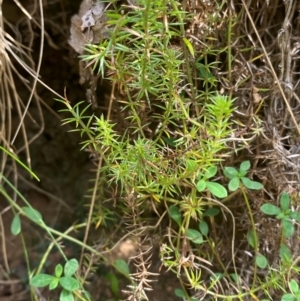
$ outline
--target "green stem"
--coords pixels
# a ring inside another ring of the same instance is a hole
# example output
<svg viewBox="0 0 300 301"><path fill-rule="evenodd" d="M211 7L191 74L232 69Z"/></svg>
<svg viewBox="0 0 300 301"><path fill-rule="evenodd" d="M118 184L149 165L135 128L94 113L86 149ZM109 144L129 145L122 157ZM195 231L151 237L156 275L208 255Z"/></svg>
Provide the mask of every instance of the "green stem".
<svg viewBox="0 0 300 301"><path fill-rule="evenodd" d="M258 240L256 228L255 222L253 216L252 210L247 196L245 187L243 186L241 186L241 190L247 207L249 216L251 221L251 225L253 230L254 238L254 246L255 260L258 252ZM256 261L254 267L253 278L252 289L254 288L256 283L257 268Z"/></svg>

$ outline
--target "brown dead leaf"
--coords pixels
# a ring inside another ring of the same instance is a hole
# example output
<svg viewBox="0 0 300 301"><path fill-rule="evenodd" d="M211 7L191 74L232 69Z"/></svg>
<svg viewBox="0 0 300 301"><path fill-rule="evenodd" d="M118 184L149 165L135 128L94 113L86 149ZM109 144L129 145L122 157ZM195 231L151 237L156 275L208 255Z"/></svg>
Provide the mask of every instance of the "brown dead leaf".
<svg viewBox="0 0 300 301"><path fill-rule="evenodd" d="M262 98L259 93L259 89L254 86L253 85L252 92L253 98L253 102L256 104L260 103L262 100Z"/></svg>

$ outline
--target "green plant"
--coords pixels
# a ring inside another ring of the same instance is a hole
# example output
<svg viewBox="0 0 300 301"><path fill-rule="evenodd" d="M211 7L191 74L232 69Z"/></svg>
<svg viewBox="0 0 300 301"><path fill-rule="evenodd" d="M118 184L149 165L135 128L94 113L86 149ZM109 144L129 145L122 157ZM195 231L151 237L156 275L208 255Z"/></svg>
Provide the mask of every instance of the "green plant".
<svg viewBox="0 0 300 301"><path fill-rule="evenodd" d="M184 299L184 300L193 301L197 301L197 299L189 297L189 295L184 290L180 289L175 289L175 294L176 296Z"/></svg>
<svg viewBox="0 0 300 301"><path fill-rule="evenodd" d="M214 228L214 218L219 212L218 208L212 206L221 205L217 201L210 199L209 201L193 193L193 197L189 197L189 202L186 202L179 207L173 205L169 207L169 213L171 217L180 227L179 236L183 235L194 244L199 245L207 243L212 247L214 244L213 240L208 235L209 231L209 227L207 223L203 218L209 216L212 228ZM250 180L246 175L248 170L250 169L250 161L246 161L242 163L239 171L232 167L227 167L224 169L224 173L232 182L232 179L237 179L238 187L235 187L231 195L227 195L227 191L223 184L207 181L216 175L217 170L216 166L209 167L203 175L197 176L198 180L196 187L198 192L203 193L205 189L214 195L220 198L223 198L223 203L232 198L238 188L243 192L245 192L244 186L253 190L261 189L263 187L261 183ZM181 262L179 258L174 261L170 260L172 253L176 255L176 251L164 246L164 251L162 256L162 260L169 268L180 267ZM187 277L194 288L201 287L200 277L198 279L186 269L184 269ZM261 254L256 254L256 265L260 268L264 269L267 265L267 259ZM253 247L257 246L257 235L255 229L255 225L253 228L251 238L249 238L250 243ZM220 277L217 279L221 279L224 275L238 283L239 275L235 273L228 275L226 273L219 273ZM189 227L190 222L190 218L200 220L198 224L198 230ZM187 262L195 268L197 264L187 258ZM210 287L213 288L217 282L213 278ZM246 203L249 204L246 194L244 194ZM208 240L204 241L203 236ZM208 263L210 260L208 257Z"/></svg>
<svg viewBox="0 0 300 301"><path fill-rule="evenodd" d="M299 301L300 299L300 291L299 286L296 280L292 279L291 281L290 279L289 286L290 290L292 293L293 294L288 293L283 295L281 299L281 301Z"/></svg>
<svg viewBox="0 0 300 301"><path fill-rule="evenodd" d="M74 292L79 289L80 285L79 281L73 277L78 268L78 261L75 259L71 259L66 262L63 269L62 264L58 264L55 268L55 275L43 274L42 273L35 276L31 278L30 284L36 287L42 287L49 286L49 290L55 290L59 284L63 289L60 294L60 301L70 301L74 300L73 293Z"/></svg>
<svg viewBox="0 0 300 301"><path fill-rule="evenodd" d="M207 181L207 179L211 178L215 176L218 170L217 166L213 166L208 168L208 169L203 176L199 175L198 174L198 179L199 179L196 185L198 191L201 192L205 190L206 187L213 195L218 197L220 198L224 198L228 196L226 188L221 185L221 184L214 182Z"/></svg>
<svg viewBox="0 0 300 301"><path fill-rule="evenodd" d="M67 99L60 100L66 107L65 111L70 112L73 116L65 119L65 123L75 122L75 131L79 131L84 138L81 149L89 149L99 154L104 163L99 169L99 173L106 178L110 187L117 187L121 197L115 206L122 205L122 210L132 218L130 226L143 233L145 221L142 214L150 204L154 211L161 210L162 203L169 217L176 223L167 235L167 242L162 238L160 253L162 263L181 278L183 290L177 290L175 294L185 299L184 280L193 289L223 300L250 298L257 299L258 292L266 292L268 288L280 285L286 271L284 267L273 274L263 279L258 274L257 269L265 269L269 265L267 258L259 251L258 236L253 210L250 203L248 190L256 191L264 188L262 184L249 178L248 174L251 170L250 161L243 161L238 169L231 167L224 167L224 176L229 180L228 187L223 183L224 179L217 174L222 170L221 164L228 151L227 144L230 140L230 126L234 100L214 92L215 82L213 70L217 64L205 64L206 57L200 57L196 66L203 82L205 93L197 89L192 80L193 67L189 60L184 60L179 50L168 46L173 38L178 38L178 29L172 23L168 24L168 40L159 40L162 24L155 19L150 25L145 14L155 8L168 16L160 1L139 1L148 8L142 11L130 11L129 18L123 19L120 14L109 12L110 19L109 23L113 26L112 39L103 41L100 45L88 45L82 58L93 65L96 70L111 81L113 87L118 87L124 96L121 101L123 114L126 116L120 130L119 122L103 116L85 116L86 108L81 109L82 103L72 106ZM254 251L253 281L249 290L243 288L243 280L237 269L234 254L235 218L231 212L224 204L240 194L246 206L251 228L247 234L247 241ZM231 247L233 271L229 273L216 247L219 243L216 233L218 214L221 210L231 216L233 237ZM218 287L224 282L234 286L237 293L227 295L218 293ZM196 56L193 46L183 39L183 44L188 55ZM291 257L283 244L280 251L281 259ZM205 281L202 273L206 269L214 276ZM115 291L117 286L114 276L109 276ZM219 271L213 270L213 264L218 264ZM160 122L158 126L153 129L152 123ZM185 91L183 83L191 87ZM176 10L172 18L178 17ZM147 33L152 30L152 36ZM290 216L288 211L284 216ZM183 70L187 73L186 79Z"/></svg>
<svg viewBox="0 0 300 301"><path fill-rule="evenodd" d="M259 190L263 188L262 184L258 182L250 180L246 175L248 171L249 171L251 166L249 161L245 161L240 164L240 166L239 170L233 167L225 167L224 170L224 174L230 181L228 185L228 189L231 191L235 191L239 188L242 183L246 188L254 190Z"/></svg>
<svg viewBox="0 0 300 301"><path fill-rule="evenodd" d="M144 200L150 199L156 207L161 201L170 203L169 211L172 217L176 220L185 236L192 243L201 244L203 240L202 235L207 236L208 232L208 225L202 219L203 213L210 217L214 216L213 210L205 210L205 206L216 204L212 201L205 201L196 193L201 193L207 188L212 194L223 198L227 196L226 188L219 184L208 180L215 176L217 170L217 166L210 166L210 162L213 158L212 149L214 145L219 151L223 142L212 139L211 142L200 141L202 150L202 157L197 156L197 146L194 142L190 152L182 151L189 139L196 139L194 135L190 138L186 137L173 140L179 153L177 162L165 155L165 145L149 139L141 138L131 141L126 137L120 137L109 122L102 117L92 117L84 124L77 109L80 104L73 109L68 102L63 101L69 111L73 114L73 118L68 118L65 122L74 122L83 129L78 129L82 135L87 134L88 140L83 141L83 148L92 147L101 154L106 164L101 171L109 177L109 183L116 183L124 194L139 194L138 201L142 206ZM216 112L215 117L218 122L228 119L229 110L224 106L224 102L229 107L231 103L226 97L216 96L213 100L222 99L222 107L217 100L213 102L214 106L210 106L210 111L214 108ZM178 201L178 193L184 183L190 183L191 178L196 178L205 183L205 188L199 189L199 184L191 186L191 192ZM199 231L189 227L191 219L199 219ZM190 274L185 270L190 280L196 285L198 276ZM178 255L177 261L172 264L181 270L180 254L175 251ZM183 242L178 236L177 247L178 251ZM214 131L215 123L211 123L212 128L207 130ZM204 168L208 168L205 174L201 172ZM224 138L228 134L223 128ZM227 127L227 123L223 123L224 128ZM219 130L218 140L221 138ZM184 218L180 217L182 211ZM173 217L177 214L178 218Z"/></svg>
<svg viewBox="0 0 300 301"><path fill-rule="evenodd" d="M282 272L284 278L286 273L287 275L292 269L293 273L299 274L299 269L295 268L295 264L293 261L293 257L290 248L286 245L285 240L290 239L294 236L295 230L293 221L300 222L300 213L291 207L291 202L289 194L287 192L283 192L280 197L279 206L269 203L263 204L260 209L263 213L270 216L274 216L281 221L281 242L279 252L279 256L281 260L282 266ZM297 281L291 279L288 284L289 288L292 293L285 293L280 300L284 301L295 300L300 300L300 293ZM289 271L288 273L284 270L286 269Z"/></svg>
<svg viewBox="0 0 300 301"><path fill-rule="evenodd" d="M231 64L236 58L231 48L240 40L231 41L235 17L230 16L232 8L226 7L228 29L220 35L226 36L226 43L220 46L218 36L213 35L221 25L218 21L222 6L226 6L226 1L211 2L212 11L207 7L204 14L195 15L187 12L187 2L156 0L136 0L123 7L105 10L109 38L103 38L98 45L87 45L81 58L99 74L111 83L111 97L107 115L91 114L82 102L71 105L67 98L59 100L73 116L65 119L64 123L73 123L83 138L82 149L88 149L99 157L94 191L89 205L90 213L85 224L87 233L91 223L95 223L96 228L107 225L116 216L120 218L116 232L124 225L128 225L128 234L136 238L138 253L136 266L139 271L131 274L133 299L139 300L145 298L143 287L149 286L148 277L154 275L148 271L148 254L143 244L148 236L159 236L160 256L163 265L176 274L180 280L183 289L174 290L177 296L190 300L199 300L188 295L185 285L205 299L205 293L216 300L265 300L271 289L285 291L288 283L292 294L285 294L281 300L298 300L299 290L296 280L286 281L288 268L297 273L290 250L283 241L295 235L293 220L300 222L299 213L292 210L288 194L283 194L280 199L280 207L270 204L262 205L261 211L280 220L282 232L278 264L260 274L258 269L266 269L269 264L259 244L259 233L257 226L255 200L263 186L260 182L252 180L248 173L253 172L249 161L243 161L239 168L222 166L234 148L238 135L232 120L235 103L232 93L238 86ZM21 215L25 216L48 232L55 245L62 238L68 239L80 245L84 251L97 255L105 262L106 245L102 246L103 254L94 248L47 227L39 213L27 203L22 208L8 199L16 211L11 228L14 235L21 234ZM62 266L58 265L55 270L55 276L40 274L42 263L30 283L36 286L63 287L63 300L70 300L85 280L88 272L79 281L72 276L78 267L77 260L74 272L67 271L62 277ZM243 267L237 245L247 245L249 257L247 276L240 272ZM114 294L118 296L119 282L114 273L108 273L106 277ZM111 264L125 276L130 274L127 262L118 260ZM246 220L247 232L244 227L235 228L240 219ZM115 243L108 233L108 246ZM242 132L250 132L250 122ZM114 209L105 206L113 200ZM89 258L88 269L93 265L93 260ZM261 132L254 126L254 136ZM201 40L197 35L198 28L202 33ZM253 114L253 120L259 123L257 115ZM254 97L256 87L251 83ZM169 214L168 227L164 225ZM246 235L249 246L244 243ZM243 73L242 79L250 76ZM207 25L206 30L199 23ZM237 51L238 55L242 56L242 51Z"/></svg>
<svg viewBox="0 0 300 301"><path fill-rule="evenodd" d="M21 206L13 200L4 185L0 185L0 192L9 203L14 213L14 217L11 224L11 231L13 235L20 235L23 246L28 272L30 275L30 265L25 240L22 233L21 221L20 216L22 215L26 217L31 221L46 231L52 241L48 249L45 253L40 265L37 270L40 271L45 261L45 259L50 252L52 247L56 245L63 256L65 255L57 242L62 238L55 239L54 235L58 235L65 238L72 240L72 238L49 227L44 223L42 216L37 210L33 208L30 204L9 180L3 175L1 175L3 181L18 197L26 206ZM71 280L72 270L74 270L77 263L78 262L74 259L67 262L65 266L65 277L60 277L62 272L62 268L59 264L56 268L56 278L52 276L43 274L39 274L33 278L32 284L38 287L43 286L42 284L52 279L47 285L52 289L53 289L57 286L56 279L60 278L59 283L66 289L72 291L79 287L79 283L76 279L76 285L74 284L74 280ZM39 180L37 176L13 154L0 146L0 150L4 152L11 157L14 161L18 163L36 179ZM61 300L67 301L68 300L73 300L71 295L65 289L61 294ZM75 239L74 238L73 242L81 243ZM89 300L87 299L82 299L83 300Z"/></svg>
<svg viewBox="0 0 300 301"><path fill-rule="evenodd" d="M72 106L66 98L58 100L67 107L63 110L73 115L65 119L65 123L73 122L83 138L82 147L98 154L100 158L96 176L105 180L109 190L117 191L114 204L117 211L122 212L130 233L137 233L140 241L149 235L148 228L156 234L167 213L170 217L169 228L160 234L160 257L164 266L176 274L182 283L182 291L177 290L176 294L186 298L185 285L203 294L207 294L216 299L257 299L260 293L282 283L284 268L264 278L257 270L267 268L269 263L260 250L254 210L251 201L252 194L263 188L262 184L250 178L251 166L249 161L241 162L239 169L228 167L222 168L223 160L233 151L229 148L233 136L232 119L235 103L230 91L227 95L218 93L218 71L221 63L219 57L228 55L228 73L232 75L231 64L231 27L228 31L228 45L217 51L212 44L215 39L206 39L207 44L197 47L192 38L186 35L186 26L193 19L175 1L147 0L137 0L134 7L126 7L126 14L120 9L106 11L111 37L100 41L99 45L87 45L81 58L112 85L110 105L115 107L119 115L114 117L110 109L106 116L90 116L81 102ZM236 238L236 217L233 212L239 206L244 208L250 224L247 239L253 253L249 263L253 265L253 275L245 280L235 261L236 245L245 238ZM136 266L143 268L142 272L133 273L132 280L140 283L132 286L134 297L144 296L143 288L149 276L144 259L145 250L139 245L140 255L136 257ZM220 221L229 229L231 243L226 243L219 226ZM103 212L104 202L98 201L99 210L93 210L93 203L89 212ZM150 209L157 214L157 219L146 216ZM224 292L222 285L234 288L234 292L229 290ZM109 275L115 290L116 280ZM229 254L231 258L224 262L223 257ZM212 13L210 27L215 21ZM229 204L235 196L235 205ZM105 200L104 192L99 199ZM283 247L281 253L287 255ZM255 128L255 135L260 132ZM230 181L227 187L226 178ZM224 255L223 248L228 252Z"/></svg>
<svg viewBox="0 0 300 301"><path fill-rule="evenodd" d="M292 220L294 220L298 222L300 222L300 213L297 211L293 211L291 207L291 204L289 194L285 192L283 192L280 198L280 207L277 206L269 203L265 204L261 206L260 210L264 213L271 216L275 216L277 219L281 220L282 232L282 238L290 238L294 233L294 226Z"/></svg>

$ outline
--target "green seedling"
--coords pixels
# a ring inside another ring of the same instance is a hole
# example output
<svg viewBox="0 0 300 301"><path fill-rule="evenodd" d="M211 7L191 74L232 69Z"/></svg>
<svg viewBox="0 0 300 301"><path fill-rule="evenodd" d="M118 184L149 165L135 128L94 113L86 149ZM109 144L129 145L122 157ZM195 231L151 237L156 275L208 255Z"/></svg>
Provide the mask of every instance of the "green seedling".
<svg viewBox="0 0 300 301"><path fill-rule="evenodd" d="M288 293L283 295L281 299L281 301L300 301L300 291L298 283L293 279L289 281L289 287L292 293Z"/></svg>
<svg viewBox="0 0 300 301"><path fill-rule="evenodd" d="M73 277L78 268L78 262L76 259L72 259L67 261L64 267L64 269L60 263L55 268L55 276L47 274L40 274L36 275L31 279L30 284L35 287L42 287L49 286L49 290L55 289L60 285L63 289L60 295L60 301L73 301L74 299L73 292L79 289L80 285L79 281ZM64 276L61 275L64 273Z"/></svg>
<svg viewBox="0 0 300 301"><path fill-rule="evenodd" d="M247 177L246 176L246 175L249 170L251 166L250 162L249 161L245 161L240 164L240 169L238 170L233 167L225 167L224 171L224 175L229 179L230 179L228 186L229 191L235 191L241 186L239 185L243 185L247 188L253 190L259 190L263 188L263 186L260 182L253 181Z"/></svg>
<svg viewBox="0 0 300 301"><path fill-rule="evenodd" d="M294 233L294 226L292 220L296 220L298 223L300 220L300 215L298 211L293 211L290 207L290 199L289 195L285 192L283 192L280 198L280 207L277 206L269 203L265 204L261 206L260 210L264 213L271 216L276 216L277 219L281 220L282 230L282 236L285 238L290 238Z"/></svg>
<svg viewBox="0 0 300 301"><path fill-rule="evenodd" d="M207 170L202 177L202 175L198 175L198 181L196 185L198 191L201 192L207 189L210 193L219 198L224 198L228 196L227 191L221 184L214 182L208 181L208 180L216 175L217 171L218 170L216 166L212 166L207 169Z"/></svg>

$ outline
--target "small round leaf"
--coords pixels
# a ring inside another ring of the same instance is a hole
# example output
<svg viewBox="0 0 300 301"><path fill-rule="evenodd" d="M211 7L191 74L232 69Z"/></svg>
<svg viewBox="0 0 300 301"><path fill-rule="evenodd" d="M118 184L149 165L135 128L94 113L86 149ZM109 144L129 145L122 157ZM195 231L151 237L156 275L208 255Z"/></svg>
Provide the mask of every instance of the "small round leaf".
<svg viewBox="0 0 300 301"><path fill-rule="evenodd" d="M285 211L289 209L290 203L290 199L288 193L284 192L283 192L280 198L280 204L283 212L284 211Z"/></svg>
<svg viewBox="0 0 300 301"><path fill-rule="evenodd" d="M116 275L112 273L108 273L107 275L106 273L105 279L109 281L111 290L114 295L117 296L119 292L119 283L118 279Z"/></svg>
<svg viewBox="0 0 300 301"><path fill-rule="evenodd" d="M42 221L42 217L40 213L38 211L31 207L22 207L22 209L27 217L33 221L36 222L40 222Z"/></svg>
<svg viewBox="0 0 300 301"><path fill-rule="evenodd" d="M240 165L240 171L248 171L250 169L251 165L250 161L243 161Z"/></svg>
<svg viewBox="0 0 300 301"><path fill-rule="evenodd" d="M254 190L259 190L263 188L263 185L259 182L253 181L248 178L244 177L241 177L241 180L245 186L246 187L249 189Z"/></svg>
<svg viewBox="0 0 300 301"><path fill-rule="evenodd" d="M206 182L206 185L209 191L215 196L219 198L224 198L228 196L227 191L221 184L214 182Z"/></svg>
<svg viewBox="0 0 300 301"><path fill-rule="evenodd" d="M292 258L292 254L288 246L284 244L281 244L279 251L279 255L281 259L281 260L290 261Z"/></svg>
<svg viewBox="0 0 300 301"><path fill-rule="evenodd" d="M297 282L293 279L289 282L289 286L290 288L293 293L297 293L299 290L299 286Z"/></svg>
<svg viewBox="0 0 300 301"><path fill-rule="evenodd" d="M49 290L53 290L54 289L58 286L59 280L59 278L54 278L50 284L49 285Z"/></svg>
<svg viewBox="0 0 300 301"><path fill-rule="evenodd" d="M249 244L252 248L255 248L255 234L253 230L249 230L247 234L247 240Z"/></svg>
<svg viewBox="0 0 300 301"><path fill-rule="evenodd" d="M64 267L64 275L70 277L77 271L79 265L77 260L76 259L72 259L67 261Z"/></svg>
<svg viewBox="0 0 300 301"><path fill-rule="evenodd" d="M228 178L231 179L238 176L239 174L239 173L235 168L231 167L225 167L224 171L224 175Z"/></svg>
<svg viewBox="0 0 300 301"><path fill-rule="evenodd" d="M46 274L38 274L31 279L30 284L35 287L44 287L49 285L55 278L54 276Z"/></svg>
<svg viewBox="0 0 300 301"><path fill-rule="evenodd" d="M294 232L294 228L293 224L290 220L284 219L282 220L283 236L286 238L291 238L289 237L293 236Z"/></svg>
<svg viewBox="0 0 300 301"><path fill-rule="evenodd" d="M219 214L220 211L221 210L215 207L211 207L213 208L209 208L204 212L204 216L215 216Z"/></svg>
<svg viewBox="0 0 300 301"><path fill-rule="evenodd" d="M217 282L224 277L224 274L222 273L217 273L219 272L215 273L214 274L210 276L210 279L215 282Z"/></svg>
<svg viewBox="0 0 300 301"><path fill-rule="evenodd" d="M268 215L277 215L281 212L280 208L279 208L276 206L272 204L266 203L268 204L263 204L260 209L262 212Z"/></svg>
<svg viewBox="0 0 300 301"><path fill-rule="evenodd" d="M295 220L298 222L300 222L300 214L298 211L295 217Z"/></svg>
<svg viewBox="0 0 300 301"><path fill-rule="evenodd" d="M237 177L235 177L231 179L228 185L229 192L230 191L235 191L239 188L240 182L239 178Z"/></svg>
<svg viewBox="0 0 300 301"><path fill-rule="evenodd" d="M293 295L291 294L285 294L281 297L281 301L295 301L295 299Z"/></svg>
<svg viewBox="0 0 300 301"><path fill-rule="evenodd" d="M129 275L130 273L129 267L125 260L121 259L117 259L115 262L115 264L119 271L120 272L125 275Z"/></svg>
<svg viewBox="0 0 300 301"><path fill-rule="evenodd" d="M289 217L292 219L294 219L299 222L300 220L300 216L299 212L295 211L294 211L290 213Z"/></svg>
<svg viewBox="0 0 300 301"><path fill-rule="evenodd" d="M268 262L265 256L264 256L260 254L256 256L256 264L259 268L264 269L267 267L268 263Z"/></svg>
<svg viewBox="0 0 300 301"><path fill-rule="evenodd" d="M200 221L199 225L199 229L201 233L205 236L207 236L209 231L209 229L208 225L205 221L201 220L203 221Z"/></svg>
<svg viewBox="0 0 300 301"><path fill-rule="evenodd" d="M59 278L59 282L62 287L66 290L70 291L74 291L78 289L79 287L79 282L75 278L67 276L66 276Z"/></svg>
<svg viewBox="0 0 300 301"><path fill-rule="evenodd" d="M235 273L231 273L230 276L234 282L238 283L242 282L241 281L240 277L236 274Z"/></svg>
<svg viewBox="0 0 300 301"><path fill-rule="evenodd" d="M192 229L188 229L187 231L187 235L188 239L195 243L195 244L199 244L203 243L203 238L200 232L196 230Z"/></svg>
<svg viewBox="0 0 300 301"><path fill-rule="evenodd" d="M11 231L13 235L18 235L20 233L21 229L21 223L19 214L15 215L11 224Z"/></svg>
<svg viewBox="0 0 300 301"><path fill-rule="evenodd" d="M182 215L178 207L174 205L173 205L169 207L169 214L172 219L177 222L178 225L181 225L182 219Z"/></svg>
<svg viewBox="0 0 300 301"><path fill-rule="evenodd" d="M286 217L284 212L280 212L276 217L278 219L282 219Z"/></svg>
<svg viewBox="0 0 300 301"><path fill-rule="evenodd" d="M199 180L196 185L197 190L200 192L204 191L206 187L206 182L203 180Z"/></svg>
<svg viewBox="0 0 300 301"><path fill-rule="evenodd" d="M56 265L55 270L55 275L57 278L61 277L61 276L63 272L63 268L61 264L57 264L59 265Z"/></svg>
<svg viewBox="0 0 300 301"><path fill-rule="evenodd" d="M175 294L176 296L181 298L185 298L186 296L183 290L181 289L175 289Z"/></svg>
<svg viewBox="0 0 300 301"><path fill-rule="evenodd" d="M63 289L61 292L59 301L60 300L61 301L74 301L74 297L72 293L73 292L71 292L67 290Z"/></svg>
<svg viewBox="0 0 300 301"><path fill-rule="evenodd" d="M204 178L209 179L207 178L211 178L216 175L217 171L217 167L216 166L212 166L208 168L204 175Z"/></svg>

